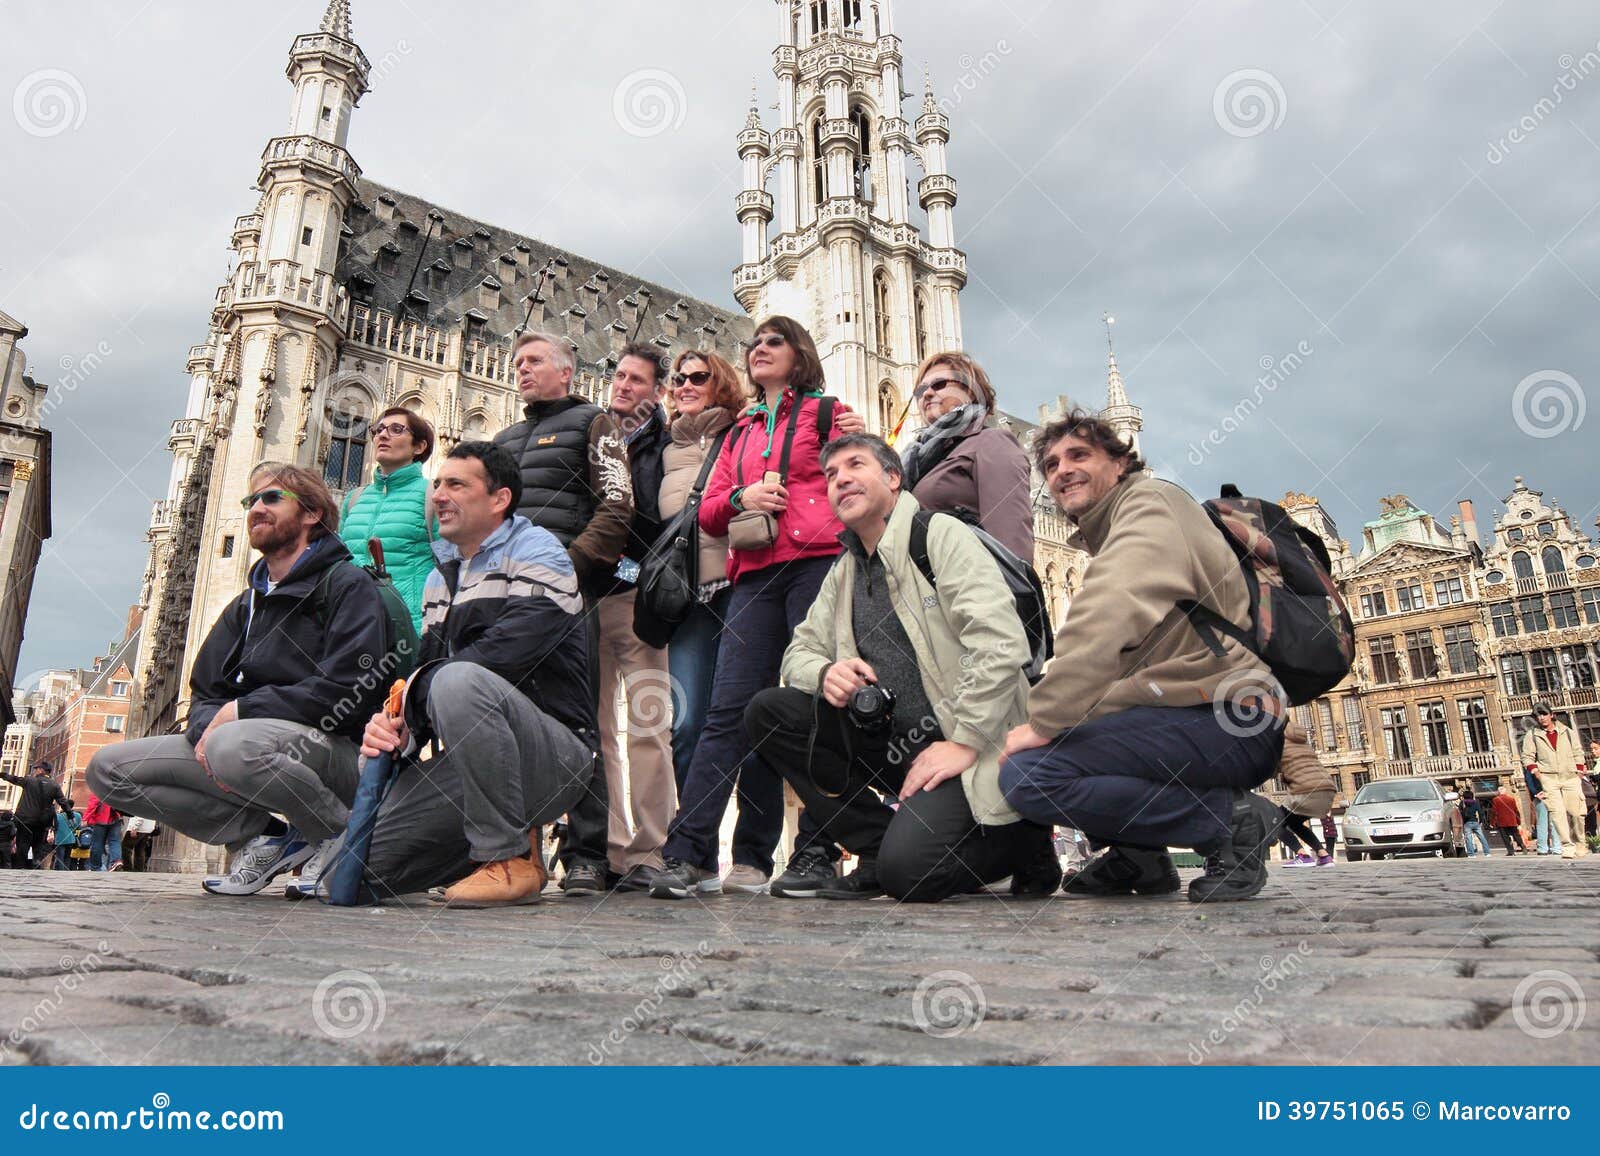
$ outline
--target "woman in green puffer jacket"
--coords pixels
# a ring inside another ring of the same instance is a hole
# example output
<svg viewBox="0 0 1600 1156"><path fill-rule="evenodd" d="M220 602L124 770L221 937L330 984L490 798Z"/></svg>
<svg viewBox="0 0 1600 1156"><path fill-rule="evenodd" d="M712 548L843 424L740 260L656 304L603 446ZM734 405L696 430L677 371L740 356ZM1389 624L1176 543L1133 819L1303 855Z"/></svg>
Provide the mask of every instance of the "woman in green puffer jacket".
<svg viewBox="0 0 1600 1156"><path fill-rule="evenodd" d="M395 587L410 609L419 637L422 630L421 606L425 581L435 565L431 542L437 535L437 522L430 503L431 485L421 466L431 454L436 440L433 428L427 420L401 406L385 410L369 428L377 464L372 482L347 494L341 510L340 536L352 553L354 564L365 566L371 562L367 539L377 537L382 545L385 563Z"/></svg>

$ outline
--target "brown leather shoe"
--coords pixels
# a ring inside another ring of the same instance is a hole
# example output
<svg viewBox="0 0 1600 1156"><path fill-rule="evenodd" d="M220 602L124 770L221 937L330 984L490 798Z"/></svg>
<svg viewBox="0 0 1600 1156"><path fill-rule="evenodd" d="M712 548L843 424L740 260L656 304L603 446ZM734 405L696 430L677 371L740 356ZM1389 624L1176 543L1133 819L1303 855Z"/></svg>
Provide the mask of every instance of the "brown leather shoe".
<svg viewBox="0 0 1600 1156"><path fill-rule="evenodd" d="M1329 772L1323 767L1309 743L1306 730L1291 720L1285 730L1283 751L1277 773L1290 793L1286 808L1295 813L1307 817L1319 817L1329 812L1335 798L1335 784Z"/></svg>
<svg viewBox="0 0 1600 1156"><path fill-rule="evenodd" d="M481 864L473 873L443 891L440 899L446 907L469 909L538 904L548 878L547 871L543 863L538 832L537 827L530 834L530 852L524 856Z"/></svg>

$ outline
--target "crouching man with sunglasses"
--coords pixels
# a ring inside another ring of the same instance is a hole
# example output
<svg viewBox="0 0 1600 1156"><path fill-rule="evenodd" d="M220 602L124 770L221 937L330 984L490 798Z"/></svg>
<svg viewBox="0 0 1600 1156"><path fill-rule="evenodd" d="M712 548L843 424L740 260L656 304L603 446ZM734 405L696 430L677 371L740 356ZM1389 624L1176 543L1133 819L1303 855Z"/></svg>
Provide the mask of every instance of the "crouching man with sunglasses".
<svg viewBox="0 0 1600 1156"><path fill-rule="evenodd" d="M377 586L337 536L338 508L323 483L309 470L267 462L250 474L250 493L243 501L250 546L263 555L250 571L248 588L219 615L196 656L190 679L191 699L185 733L120 742L97 751L86 772L90 789L116 811L154 820L202 842L226 844L232 855L229 873L202 880L205 891L225 895L253 895L284 873L301 866L300 880L289 883L285 894L296 899L309 889L346 823L357 782L358 742L367 719L382 702L395 641Z"/></svg>

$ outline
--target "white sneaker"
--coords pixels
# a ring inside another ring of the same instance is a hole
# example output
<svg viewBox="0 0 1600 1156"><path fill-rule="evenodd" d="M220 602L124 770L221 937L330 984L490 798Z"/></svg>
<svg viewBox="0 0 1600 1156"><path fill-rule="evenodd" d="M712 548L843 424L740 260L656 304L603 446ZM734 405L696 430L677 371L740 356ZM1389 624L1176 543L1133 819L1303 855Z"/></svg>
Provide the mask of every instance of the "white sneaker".
<svg viewBox="0 0 1600 1156"><path fill-rule="evenodd" d="M325 870L331 867L336 859L342 840L342 834L321 841L313 846L311 855L302 865L298 875L289 879L285 885L285 898L291 900L315 898L319 882Z"/></svg>
<svg viewBox="0 0 1600 1156"><path fill-rule="evenodd" d="M202 881L203 888L209 893L225 895L249 895L257 893L269 884L274 877L303 863L313 854L313 848L305 842L296 829L291 826L284 834L276 836L258 836L250 840L235 858L229 875L208 877Z"/></svg>

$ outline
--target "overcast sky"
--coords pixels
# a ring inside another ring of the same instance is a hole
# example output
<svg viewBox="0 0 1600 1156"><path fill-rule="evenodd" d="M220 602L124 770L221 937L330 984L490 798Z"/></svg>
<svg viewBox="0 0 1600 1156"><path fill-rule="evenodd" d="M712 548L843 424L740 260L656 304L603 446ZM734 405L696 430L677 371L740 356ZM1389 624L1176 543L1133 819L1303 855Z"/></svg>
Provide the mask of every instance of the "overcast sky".
<svg viewBox="0 0 1600 1156"><path fill-rule="evenodd" d="M1314 492L1351 539L1394 491L1447 520L1458 498L1474 499L1484 531L1517 472L1572 512L1591 534L1600 496L1586 395L1600 384L1600 13L1592 3L1168 2L899 2L896 17L913 89L927 68L953 122L949 165L960 186L955 225L971 274L962 297L966 347L990 368L1005 407L1026 416L1061 392L1099 404L1105 393L1103 310L1115 313L1118 356L1155 466L1203 495L1228 480L1263 496ZM54 533L39 567L20 670L86 663L118 634L147 559L142 530L168 479L167 426L183 407L186 350L202 339L235 216L253 211L260 149L288 123L287 50L295 34L317 29L322 0L243 4L8 2L0 21L0 95L11 94L11 116L0 115L0 308L26 322L32 371L55 391ZM753 78L771 128L773 1L438 4L354 0L355 36L373 64L372 90L354 113L350 151L370 177L733 308L729 272L739 258L736 147ZM613 108L620 84L649 69L668 102L664 121L641 123Z"/></svg>

